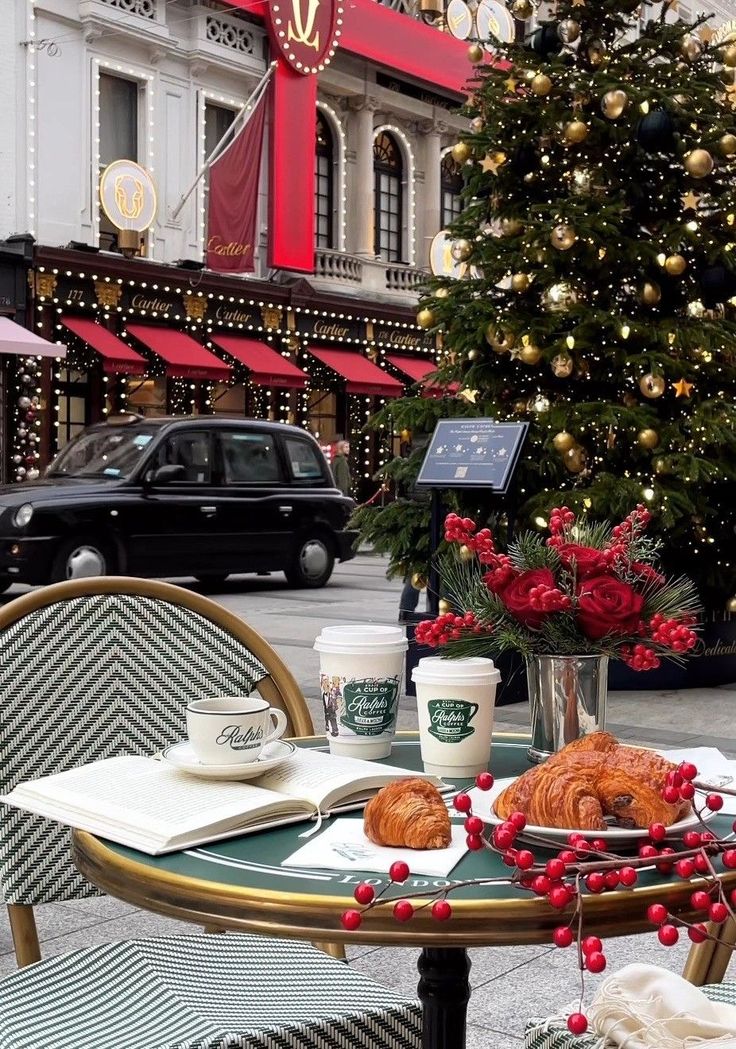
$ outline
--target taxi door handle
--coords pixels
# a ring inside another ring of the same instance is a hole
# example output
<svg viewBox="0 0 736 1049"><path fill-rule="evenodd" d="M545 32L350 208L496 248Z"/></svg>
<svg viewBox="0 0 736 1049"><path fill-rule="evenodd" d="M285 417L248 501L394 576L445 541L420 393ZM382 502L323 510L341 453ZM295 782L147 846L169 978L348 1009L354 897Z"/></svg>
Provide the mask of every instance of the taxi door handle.
<svg viewBox="0 0 736 1049"><path fill-rule="evenodd" d="M212 515L216 514L217 510L216 506L207 505L200 507L201 512L208 516L212 516Z"/></svg>

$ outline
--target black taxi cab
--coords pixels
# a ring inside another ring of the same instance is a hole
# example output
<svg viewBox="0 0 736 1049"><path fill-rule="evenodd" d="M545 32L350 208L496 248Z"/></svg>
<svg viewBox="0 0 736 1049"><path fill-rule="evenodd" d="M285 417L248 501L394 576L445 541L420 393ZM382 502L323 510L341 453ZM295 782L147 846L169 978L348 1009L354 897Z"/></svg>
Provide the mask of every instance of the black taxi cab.
<svg viewBox="0 0 736 1049"><path fill-rule="evenodd" d="M346 528L355 503L336 488L327 462L317 442L300 428L271 422L211 416L156 418L122 415L87 428L67 444L40 480L0 486L0 591L15 583L40 584L88 575L191 576L214 585L232 573L283 571L292 586L318 588L328 583L335 561L353 558L356 533Z"/></svg>

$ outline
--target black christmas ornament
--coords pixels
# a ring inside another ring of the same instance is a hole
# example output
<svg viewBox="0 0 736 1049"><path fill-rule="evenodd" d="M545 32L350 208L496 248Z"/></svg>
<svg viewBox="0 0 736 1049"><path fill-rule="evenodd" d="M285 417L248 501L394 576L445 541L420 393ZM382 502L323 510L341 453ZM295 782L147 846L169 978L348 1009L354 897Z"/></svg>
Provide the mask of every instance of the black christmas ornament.
<svg viewBox="0 0 736 1049"><path fill-rule="evenodd" d="M712 309L736 294L736 273L721 264L716 264L705 268L700 275L700 282L703 305L708 309Z"/></svg>
<svg viewBox="0 0 736 1049"><path fill-rule="evenodd" d="M532 35L530 39L530 46L537 54L545 58L549 56L559 54L563 47L563 43L559 35L557 22L546 22L539 26Z"/></svg>
<svg viewBox="0 0 736 1049"><path fill-rule="evenodd" d="M672 151L674 143L675 124L668 112L662 109L656 109L644 116L639 122L636 133L638 143L648 153Z"/></svg>

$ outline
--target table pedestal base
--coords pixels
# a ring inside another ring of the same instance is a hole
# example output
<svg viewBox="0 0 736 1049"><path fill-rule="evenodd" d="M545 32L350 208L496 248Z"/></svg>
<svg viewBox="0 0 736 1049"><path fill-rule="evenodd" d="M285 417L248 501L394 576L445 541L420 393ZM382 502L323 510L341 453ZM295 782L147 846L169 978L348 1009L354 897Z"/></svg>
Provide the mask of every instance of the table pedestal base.
<svg viewBox="0 0 736 1049"><path fill-rule="evenodd" d="M469 975L471 963L466 950L462 948L424 948L418 961L419 974L418 995L423 1007L423 1022L422 1049L465 1049L466 1012L470 994Z"/></svg>

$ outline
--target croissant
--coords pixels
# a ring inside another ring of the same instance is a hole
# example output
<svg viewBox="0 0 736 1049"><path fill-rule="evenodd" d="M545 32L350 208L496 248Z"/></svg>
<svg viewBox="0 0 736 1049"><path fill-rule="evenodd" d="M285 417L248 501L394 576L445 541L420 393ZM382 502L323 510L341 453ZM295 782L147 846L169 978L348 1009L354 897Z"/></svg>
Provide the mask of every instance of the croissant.
<svg viewBox="0 0 736 1049"><path fill-rule="evenodd" d="M448 810L439 792L431 783L419 778L409 778L394 782L382 788L367 804L364 811L364 829L367 837L377 845L418 849L437 849L449 847L451 839L451 826Z"/></svg>
<svg viewBox="0 0 736 1049"><path fill-rule="evenodd" d="M530 825L595 831L608 829L605 817L613 817L616 824L628 827L647 827L655 821L670 826L692 811L689 801L665 802L661 794L668 773L675 770L675 765L651 751L619 744L609 733L597 732L574 740L543 764L529 769L503 791L494 804L495 815L506 820L514 810L524 813Z"/></svg>

